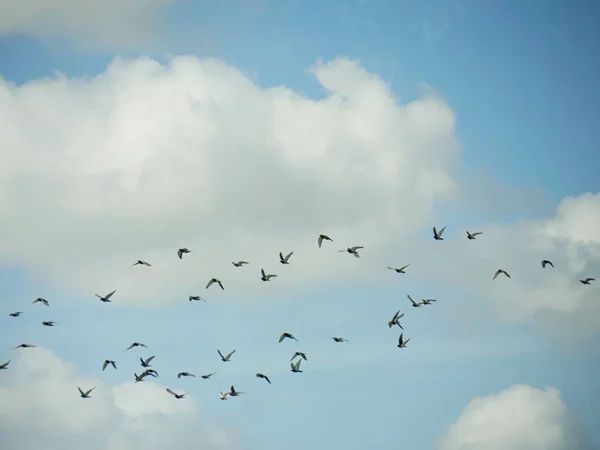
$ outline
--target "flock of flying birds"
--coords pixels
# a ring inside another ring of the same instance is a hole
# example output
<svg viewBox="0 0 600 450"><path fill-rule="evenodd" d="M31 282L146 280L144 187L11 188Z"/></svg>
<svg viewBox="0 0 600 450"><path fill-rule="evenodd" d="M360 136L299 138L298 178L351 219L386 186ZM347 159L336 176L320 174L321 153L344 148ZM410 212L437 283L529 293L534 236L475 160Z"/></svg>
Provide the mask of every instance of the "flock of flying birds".
<svg viewBox="0 0 600 450"><path fill-rule="evenodd" d="M142 382L147 377L159 377L158 372L150 366L155 356L151 356L145 359L140 357L140 365L144 369L140 374L134 373L135 382ZM307 361L307 357L304 352L296 351L290 360L290 370L294 373L302 373L301 366L302 360ZM220 391L219 396L220 400L226 400L230 397L236 397L245 393L236 390L233 384L227 392ZM400 322L404 315L399 309L388 323L388 327L398 326L401 330L405 330ZM420 307L433 304L437 299L423 299L417 303L410 295L406 295L412 307ZM352 246L338 251L348 253L360 259L358 251L364 247L360 246ZM226 363L230 361L236 350L223 354L220 349L216 350L222 362ZM397 344L397 348L406 348L411 338L405 339L401 331ZM90 398L95 387L85 390L77 386L81 398ZM116 290L104 295L95 294L101 302L109 303ZM216 278L211 278L206 285L206 290L215 284L224 290L223 282ZM438 230L433 226L433 239L438 240L443 240L444 227ZM118 366L114 360L106 359L102 365L102 372L110 366L116 370ZM505 270L500 267L493 275L492 281L501 275L511 279L511 275ZM276 278L277 274L267 274L261 267L261 280L268 283L272 278ZM286 339L298 341L294 335L288 332L283 332L280 336L278 342L282 342ZM184 399L188 393L178 393L167 387L166 391L176 399ZM324 241L334 242L330 237L320 233L317 243L320 249ZM294 252L290 252L285 257L281 251L279 257L281 264L290 264L289 260ZM186 248L179 248L177 254L180 260L186 255L193 252ZM410 263L398 268L391 267L387 268L401 274L406 274L405 270L409 267ZM126 351L136 348L148 348L145 344L138 342L133 342ZM31 303L49 306L49 301L43 298L38 298ZM36 348L34 344L22 343L13 349L19 349ZM467 232L467 238L474 241L482 232ZM186 372L177 373L177 378L188 377L196 377L194 373ZM144 266L151 267L150 263L138 259L132 266ZM199 295L189 296L189 301L207 301ZM332 338L336 343L350 342L346 338L336 336ZM256 373L256 377L262 379L271 384L269 377L262 373ZM231 262L236 267L240 268L250 263L246 261ZM583 284L588 285L596 279L588 277L579 281ZM541 267L554 266L550 260L541 260ZM52 327L57 324L53 321L42 321L43 326ZM9 368L10 360L0 364L0 370ZM210 379L216 372L200 375L201 379ZM12 317L16 318L23 314L22 310L8 314Z"/></svg>

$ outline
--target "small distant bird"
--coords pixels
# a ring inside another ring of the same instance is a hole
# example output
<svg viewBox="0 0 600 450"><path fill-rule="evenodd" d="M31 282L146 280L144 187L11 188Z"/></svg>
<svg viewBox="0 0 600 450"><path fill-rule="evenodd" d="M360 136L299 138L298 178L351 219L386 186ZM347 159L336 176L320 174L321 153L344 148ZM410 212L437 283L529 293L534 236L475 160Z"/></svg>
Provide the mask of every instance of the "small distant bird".
<svg viewBox="0 0 600 450"><path fill-rule="evenodd" d="M393 325L398 325L402 330L403 328L399 321L404 315L399 309L388 323L388 327L391 328L392 328Z"/></svg>
<svg viewBox="0 0 600 450"><path fill-rule="evenodd" d="M80 393L80 397L83 398L91 398L90 395L90 393L96 388L94 387L84 392L79 386L78 389Z"/></svg>
<svg viewBox="0 0 600 450"><path fill-rule="evenodd" d="M474 240L477 238L475 237L484 233L481 232L477 232L471 233L468 231L466 231L467 235L467 238L470 240ZM441 236L441 233L440 234Z"/></svg>
<svg viewBox="0 0 600 450"><path fill-rule="evenodd" d="M287 332L285 332L280 335L279 340L278 342L281 343L284 339L289 338L287 339L292 339L297 341L297 339L291 334Z"/></svg>
<svg viewBox="0 0 600 450"><path fill-rule="evenodd" d="M590 277L586 278L582 280L579 281L583 284L589 285L590 283L591 285L591 281L595 281L595 278L591 278Z"/></svg>
<svg viewBox="0 0 600 450"><path fill-rule="evenodd" d="M300 357L306 361L307 361L306 353L297 351L297 352L294 353L290 361L294 360L296 357Z"/></svg>
<svg viewBox="0 0 600 450"><path fill-rule="evenodd" d="M422 305L422 303L420 302L415 302L410 295L407 295L407 297L411 302L413 307L421 307Z"/></svg>
<svg viewBox="0 0 600 450"><path fill-rule="evenodd" d="M264 269L261 268L261 280L264 281L270 281L270 279L278 276L275 274L266 274L264 270Z"/></svg>
<svg viewBox="0 0 600 450"><path fill-rule="evenodd" d="M189 301L202 301L206 302L206 300L205 299L201 297L196 295L197 296L189 296Z"/></svg>
<svg viewBox="0 0 600 450"><path fill-rule="evenodd" d="M213 283L217 283L223 291L224 289L222 282L219 279L215 278L211 278L207 284L205 288L206 289L208 289Z"/></svg>
<svg viewBox="0 0 600 450"><path fill-rule="evenodd" d="M107 367L108 365L112 365L112 366L115 370L117 369L116 362L112 360L105 360L102 367L102 371L104 371Z"/></svg>
<svg viewBox="0 0 600 450"><path fill-rule="evenodd" d="M406 268L410 266L410 263L400 268L396 268L390 267L388 265L388 269L395 271L397 273L406 273L405 270Z"/></svg>
<svg viewBox="0 0 600 450"><path fill-rule="evenodd" d="M229 392L225 393L224 393L221 391L219 395L219 398L222 400L227 400L228 396L229 396Z"/></svg>
<svg viewBox="0 0 600 450"><path fill-rule="evenodd" d="M11 361L9 360L7 361L3 362L5 363L0 364L0 370L6 370Z"/></svg>
<svg viewBox="0 0 600 450"><path fill-rule="evenodd" d="M291 371L295 373L301 373L300 367L302 359L298 359L296 362L296 363L291 362L290 364L291 368Z"/></svg>
<svg viewBox="0 0 600 450"><path fill-rule="evenodd" d="M282 264L289 264L289 259L293 254L294 252L292 251L284 257L281 251L279 254L280 262Z"/></svg>
<svg viewBox="0 0 600 450"><path fill-rule="evenodd" d="M22 343L14 348L13 351L14 349L23 348L36 348L36 345L26 343Z"/></svg>
<svg viewBox="0 0 600 450"><path fill-rule="evenodd" d="M46 299L42 298L38 298L31 303L33 304L38 303L42 303L46 306L49 306L49 302Z"/></svg>
<svg viewBox="0 0 600 450"><path fill-rule="evenodd" d="M18 317L24 312L16 311L18 312L9 313L9 316L14 317Z"/></svg>
<svg viewBox="0 0 600 450"><path fill-rule="evenodd" d="M213 372L213 373L202 375L201 374L201 378L205 379L209 379L210 377L216 373L217 372Z"/></svg>
<svg viewBox="0 0 600 450"><path fill-rule="evenodd" d="M116 291L117 290L114 290L108 294L104 296L103 296L96 294L94 295L96 296L103 302L111 302L110 298L113 296Z"/></svg>
<svg viewBox="0 0 600 450"><path fill-rule="evenodd" d="M156 378L160 377L159 376L157 371L153 369L146 369L143 373L142 375L145 376L152 376Z"/></svg>
<svg viewBox="0 0 600 450"><path fill-rule="evenodd" d="M268 377L265 375L261 373L257 373L256 376L257 378L261 378L265 380L270 384L271 384L271 383Z"/></svg>
<svg viewBox="0 0 600 450"><path fill-rule="evenodd" d="M182 377L195 377L197 376L189 372L181 372L177 374L177 377L178 379Z"/></svg>
<svg viewBox="0 0 600 450"><path fill-rule="evenodd" d="M147 367L151 367L151 362L155 357L154 355L146 359L143 359L140 357L141 366L147 368Z"/></svg>
<svg viewBox="0 0 600 450"><path fill-rule="evenodd" d="M506 277L511 278L510 274L504 270L502 269L498 269L495 273L493 277L493 281L494 280L501 274L504 274Z"/></svg>
<svg viewBox="0 0 600 450"><path fill-rule="evenodd" d="M324 240L332 242L334 242L329 236L322 234L320 234L318 238L318 247L321 248L321 246Z"/></svg>
<svg viewBox="0 0 600 450"><path fill-rule="evenodd" d="M147 345L144 344L139 342L135 342L131 344L127 349L128 350L133 349L131 348L138 347L147 348Z"/></svg>
<svg viewBox="0 0 600 450"><path fill-rule="evenodd" d="M349 342L349 341L341 337L333 337L332 339L336 342L340 343L343 342Z"/></svg>
<svg viewBox="0 0 600 450"><path fill-rule="evenodd" d="M429 305L433 302L437 302L437 300L433 299L422 299L421 304L424 305Z"/></svg>
<svg viewBox="0 0 600 450"><path fill-rule="evenodd" d="M446 228L446 226L445 226L441 229L438 231L434 225L433 230L433 236L435 240L443 240L443 238L442 236Z"/></svg>
<svg viewBox="0 0 600 450"><path fill-rule="evenodd" d="M397 347L400 348L406 348L406 344L410 341L411 338L410 338L405 341L403 339L403 333L400 334Z"/></svg>
<svg viewBox="0 0 600 450"><path fill-rule="evenodd" d="M345 248L347 249L339 250L339 252L346 252L350 254L351 254L357 258L360 258L360 254L359 256L358 251L359 249L363 249L365 247L359 246L355 246L353 247L349 247Z"/></svg>
<svg viewBox="0 0 600 450"><path fill-rule="evenodd" d="M43 321L42 323L44 326L51 327L55 326L56 323L52 321Z"/></svg>
<svg viewBox="0 0 600 450"><path fill-rule="evenodd" d="M249 264L248 262L244 261L239 261L237 262L232 262L232 264L236 267L241 267L245 264Z"/></svg>
<svg viewBox="0 0 600 450"><path fill-rule="evenodd" d="M144 265L150 267L151 265L151 264L147 262L142 260L139 260L133 264L132 265L131 267L138 265Z"/></svg>
<svg viewBox="0 0 600 450"><path fill-rule="evenodd" d="M175 392L168 388L166 388L166 391L172 395L177 399L184 399L187 394L188 393L179 394L175 393Z"/></svg>
<svg viewBox="0 0 600 450"><path fill-rule="evenodd" d="M548 265L549 265L554 268L554 266L552 262L548 260L542 260L541 262L542 268L545 268L547 264Z"/></svg>
<svg viewBox="0 0 600 450"><path fill-rule="evenodd" d="M233 397L241 395L246 393L244 392L242 392L236 391L234 385L232 385L230 389L229 394L232 398Z"/></svg>
<svg viewBox="0 0 600 450"><path fill-rule="evenodd" d="M220 356L222 361L225 362L229 362L231 357L235 352L236 351L235 349L226 355L225 356L221 353L219 349L218 348L218 353Z"/></svg>
<svg viewBox="0 0 600 450"><path fill-rule="evenodd" d="M179 250L178 248L177 254L180 260L183 256L185 254L191 253L191 250L190 250L186 248L180 248Z"/></svg>

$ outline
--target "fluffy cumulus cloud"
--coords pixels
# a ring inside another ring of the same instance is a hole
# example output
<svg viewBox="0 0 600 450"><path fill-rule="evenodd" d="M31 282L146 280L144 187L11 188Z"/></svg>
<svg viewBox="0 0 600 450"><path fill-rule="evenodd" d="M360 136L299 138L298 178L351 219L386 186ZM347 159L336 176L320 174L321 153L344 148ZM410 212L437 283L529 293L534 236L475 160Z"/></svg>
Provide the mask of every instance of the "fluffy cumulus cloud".
<svg viewBox="0 0 600 450"><path fill-rule="evenodd" d="M0 223L0 257L5 264L23 268L41 280L89 297L117 289L114 301L149 304L186 300L188 295L202 293L209 278L216 277L224 281L225 293L215 285L206 295L240 297L286 294L291 286L380 271L382 263L377 257L391 244L428 225L435 200L451 198L456 190L452 175L460 150L454 133L455 121L452 109L441 99L431 95L400 105L383 81L350 59L315 64L311 71L328 93L324 99L312 100L283 87L262 89L234 68L218 61L179 56L166 65L148 59L114 60L105 72L90 79L69 79L59 76L18 86L0 83L0 115L4 130L0 138L3 164L0 168L0 205L5 219ZM337 252L340 248L363 244L362 259ZM280 276L269 283L260 282L260 268ZM288 267L279 264L278 252L294 252ZM319 233L329 234L335 242L316 247ZM148 261L153 267L127 267L139 258ZM185 246L193 251L179 261L176 250ZM231 261L248 260L249 266L234 268Z"/></svg>
<svg viewBox="0 0 600 450"><path fill-rule="evenodd" d="M75 365L62 361L50 351L42 348L23 350L0 376L0 447L8 449L32 450L44 447L65 449L116 450L128 450L134 448L143 448L153 450L164 450L174 448L198 448L210 450L239 449L235 432L210 422L199 410L193 398L177 401L166 392L164 386L151 382L133 384L132 382L111 386L98 379L92 379L79 375ZM77 390L78 385L84 390L95 387L90 399L81 399Z"/></svg>
<svg viewBox="0 0 600 450"><path fill-rule="evenodd" d="M583 450L589 447L573 414L562 401L560 394L555 388L539 389L524 385L515 385L497 394L473 399L461 413L459 417L437 441L436 448L440 450Z"/></svg>

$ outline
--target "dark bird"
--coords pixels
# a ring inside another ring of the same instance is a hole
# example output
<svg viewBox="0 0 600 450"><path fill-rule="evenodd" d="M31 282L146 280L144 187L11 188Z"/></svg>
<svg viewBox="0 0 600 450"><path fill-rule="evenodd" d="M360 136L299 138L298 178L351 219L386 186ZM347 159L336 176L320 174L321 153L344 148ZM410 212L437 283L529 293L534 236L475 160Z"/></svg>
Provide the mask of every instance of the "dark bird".
<svg viewBox="0 0 600 450"><path fill-rule="evenodd" d="M494 280L501 274L504 274L506 277L511 278L510 274L504 270L502 269L498 269L495 273L493 277L493 281Z"/></svg>
<svg viewBox="0 0 600 450"><path fill-rule="evenodd" d="M257 373L256 376L257 378L261 378L265 380L270 384L271 384L270 379L265 375L261 373Z"/></svg>
<svg viewBox="0 0 600 450"><path fill-rule="evenodd" d="M112 360L105 360L102 367L102 371L103 371L108 367L106 366L111 365L115 370L117 369L116 362Z"/></svg>
<svg viewBox="0 0 600 450"><path fill-rule="evenodd" d="M195 377L197 376L189 372L181 372L177 374L177 377L178 379L182 377Z"/></svg>
<svg viewBox="0 0 600 450"><path fill-rule="evenodd" d="M132 267L138 265L144 265L150 267L151 265L151 264L147 262L142 260L139 260L133 264L132 263Z"/></svg>
<svg viewBox="0 0 600 450"><path fill-rule="evenodd" d="M349 342L349 341L341 337L333 337L332 339L336 342L338 343L345 342Z"/></svg>
<svg viewBox="0 0 600 450"><path fill-rule="evenodd" d="M580 280L581 283L584 284L588 285L591 284L591 281L595 281L595 278L591 278L590 277Z"/></svg>
<svg viewBox="0 0 600 450"><path fill-rule="evenodd" d="M172 395L177 399L184 399L187 394L188 393L179 394L175 393L175 392L168 388L166 388L166 391Z"/></svg>
<svg viewBox="0 0 600 450"><path fill-rule="evenodd" d="M197 296L189 296L189 301L202 301L206 302L206 300L205 299L201 297L196 295Z"/></svg>
<svg viewBox="0 0 600 450"><path fill-rule="evenodd" d="M388 327L391 328L392 328L393 325L398 325L402 330L403 328L399 321L404 315L399 309L388 323Z"/></svg>
<svg viewBox="0 0 600 450"><path fill-rule="evenodd" d="M5 363L0 364L0 370L6 370L11 361L9 360L7 361L3 362Z"/></svg>
<svg viewBox="0 0 600 450"><path fill-rule="evenodd" d="M185 254L191 253L191 250L190 250L186 248L180 248L179 250L178 248L177 254L180 260L183 256Z"/></svg>
<svg viewBox="0 0 600 450"><path fill-rule="evenodd" d="M96 388L94 387L84 392L79 386L78 389L80 393L80 397L83 398L91 398L90 395L90 393Z"/></svg>
<svg viewBox="0 0 600 450"><path fill-rule="evenodd" d="M466 231L467 235L467 238L470 240L474 240L477 238L475 237L484 233L481 232L477 232L471 233L468 231Z"/></svg>
<svg viewBox="0 0 600 450"><path fill-rule="evenodd" d="M347 247L346 249L340 250L338 251L341 252L346 252L350 254L351 254L357 258L360 258L360 256L358 252L359 249L363 249L365 247L359 246L355 246L353 247Z"/></svg>
<svg viewBox="0 0 600 450"><path fill-rule="evenodd" d="M246 393L244 392L240 392L235 390L234 386L232 385L230 389L229 394L232 398L233 397L241 395Z"/></svg>
<svg viewBox="0 0 600 450"><path fill-rule="evenodd" d="M403 333L400 334L397 347L400 348L406 348L406 344L410 341L411 338L410 338L405 341L403 339Z"/></svg>
<svg viewBox="0 0 600 450"><path fill-rule="evenodd" d="M209 379L210 377L216 373L217 372L213 372L213 373L202 375L201 374L201 378L205 379Z"/></svg>
<svg viewBox="0 0 600 450"><path fill-rule="evenodd" d="M45 305L45 306L49 306L49 302L46 299L42 298L38 298L32 302L32 304L39 303L41 303Z"/></svg>
<svg viewBox="0 0 600 450"><path fill-rule="evenodd" d="M287 332L285 332L280 335L279 340L278 342L281 343L284 339L289 338L287 339L292 339L297 341L297 339L291 334Z"/></svg>
<svg viewBox="0 0 600 450"><path fill-rule="evenodd" d="M421 304L424 305L429 305L433 302L437 302L437 300L433 299L422 299Z"/></svg>
<svg viewBox="0 0 600 450"><path fill-rule="evenodd" d="M18 312L9 313L9 316L14 317L18 317L24 312L16 311Z"/></svg>
<svg viewBox="0 0 600 450"><path fill-rule="evenodd" d="M291 371L295 373L301 373L300 367L302 359L298 359L296 362L296 363L291 362L290 364L291 368Z"/></svg>
<svg viewBox="0 0 600 450"><path fill-rule="evenodd" d="M411 302L413 307L421 307L422 305L422 303L420 302L415 302L410 295L407 295L407 297L410 301Z"/></svg>
<svg viewBox="0 0 600 450"><path fill-rule="evenodd" d="M318 238L318 246L320 249L324 240L332 242L334 242L329 236L322 234L320 234Z"/></svg>
<svg viewBox="0 0 600 450"><path fill-rule="evenodd" d="M249 264L248 262L244 261L238 261L236 262L232 262L232 264L236 267L241 267L245 264Z"/></svg>
<svg viewBox="0 0 600 450"><path fill-rule="evenodd" d="M294 360L296 357L300 357L306 361L307 361L306 353L297 351L297 352L294 353L290 361Z"/></svg>
<svg viewBox="0 0 600 450"><path fill-rule="evenodd" d="M266 274L264 270L264 269L261 268L261 280L264 281L270 281L270 279L278 276L275 274Z"/></svg>
<svg viewBox="0 0 600 450"><path fill-rule="evenodd" d="M542 268L545 268L547 264L548 265L549 265L554 268L554 266L552 262L548 260L542 260L541 262Z"/></svg>
<svg viewBox="0 0 600 450"><path fill-rule="evenodd" d="M108 294L104 296L103 296L96 294L94 295L96 296L103 302L111 302L110 298L113 296L116 291L117 290L114 290Z"/></svg>
<svg viewBox="0 0 600 450"><path fill-rule="evenodd" d="M147 348L147 345L144 344L139 342L135 342L131 344L127 349L128 350L133 349L131 348L138 347Z"/></svg>
<svg viewBox="0 0 600 450"><path fill-rule="evenodd" d="M143 359L140 357L141 366L147 368L147 367L151 367L151 362L155 357L154 355L146 359Z"/></svg>
<svg viewBox="0 0 600 450"><path fill-rule="evenodd" d="M207 284L205 288L206 289L208 289L213 283L217 283L223 291L224 289L222 282L219 279L215 278L211 278Z"/></svg>
<svg viewBox="0 0 600 450"><path fill-rule="evenodd" d="M281 251L279 254L280 262L282 264L289 264L289 259L293 254L294 252L292 251L284 257Z"/></svg>
<svg viewBox="0 0 600 450"><path fill-rule="evenodd" d="M397 273L402 273L402 274L406 273L405 270L406 268L410 266L410 263L400 268L396 268L390 267L388 265L388 269L395 271Z"/></svg>
<svg viewBox="0 0 600 450"><path fill-rule="evenodd" d="M35 345L26 343L22 343L14 348L13 351L14 349L23 348L34 348L37 346Z"/></svg>
<svg viewBox="0 0 600 450"><path fill-rule="evenodd" d="M55 326L56 323L52 321L43 321L42 323L44 326L51 327Z"/></svg>
<svg viewBox="0 0 600 450"><path fill-rule="evenodd" d="M446 228L446 226L445 226L441 229L438 232L435 226L433 228L433 236L435 240L443 240L443 238L442 236Z"/></svg>
<svg viewBox="0 0 600 450"><path fill-rule="evenodd" d="M222 361L225 362L229 362L231 357L235 352L236 351L235 349L226 355L225 356L221 353L219 349L218 348L218 353L220 356Z"/></svg>

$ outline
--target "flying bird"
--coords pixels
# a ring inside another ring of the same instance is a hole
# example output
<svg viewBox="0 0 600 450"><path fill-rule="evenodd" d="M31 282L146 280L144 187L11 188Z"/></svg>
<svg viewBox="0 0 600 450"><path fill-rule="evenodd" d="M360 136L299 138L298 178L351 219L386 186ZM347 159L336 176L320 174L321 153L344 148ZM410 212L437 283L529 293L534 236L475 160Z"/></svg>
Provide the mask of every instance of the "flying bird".
<svg viewBox="0 0 600 450"><path fill-rule="evenodd" d="M541 263L542 268L545 268L547 264L548 265L549 265L554 268L554 266L552 262L548 260L542 260Z"/></svg>
<svg viewBox="0 0 600 450"><path fill-rule="evenodd" d="M294 252L292 251L284 257L281 251L279 254L280 262L282 264L289 264L289 259L293 254Z"/></svg>
<svg viewBox="0 0 600 450"><path fill-rule="evenodd" d="M9 316L14 317L18 317L24 312L16 311L18 312L9 313Z"/></svg>
<svg viewBox="0 0 600 450"><path fill-rule="evenodd" d="M340 343L343 342L349 342L349 341L341 337L333 337L332 339L336 342Z"/></svg>
<svg viewBox="0 0 600 450"><path fill-rule="evenodd" d="M103 371L108 367L106 366L111 365L115 370L117 369L116 362L112 360L105 360L102 367L102 371Z"/></svg>
<svg viewBox="0 0 600 450"><path fill-rule="evenodd" d="M43 321L42 323L44 326L51 327L55 326L56 323L52 321Z"/></svg>
<svg viewBox="0 0 600 450"><path fill-rule="evenodd" d="M178 379L182 377L195 377L197 376L189 372L181 372L177 374L177 377Z"/></svg>
<svg viewBox="0 0 600 450"><path fill-rule="evenodd" d="M398 325L402 330L403 328L399 321L404 315L399 309L388 323L388 327L391 328L392 328L393 325Z"/></svg>
<svg viewBox="0 0 600 450"><path fill-rule="evenodd" d="M322 234L320 234L318 238L318 247L321 248L321 246L324 240L332 242L334 242L329 236Z"/></svg>
<svg viewBox="0 0 600 450"><path fill-rule="evenodd" d="M179 394L175 393L175 392L168 388L166 388L166 391L172 395L177 399L184 399L187 394L188 393Z"/></svg>
<svg viewBox="0 0 600 450"><path fill-rule="evenodd" d="M242 394L245 394L245 392L240 392L235 390L234 385L232 385L229 392L229 395L232 397L238 396Z"/></svg>
<svg viewBox="0 0 600 450"><path fill-rule="evenodd" d="M306 353L297 351L297 352L294 353L290 361L294 360L296 357L300 357L306 361L307 361Z"/></svg>
<svg viewBox="0 0 600 450"><path fill-rule="evenodd" d="M190 250L186 248L180 248L179 250L178 248L177 254L180 260L183 256L185 254L191 253L191 250Z"/></svg>
<svg viewBox="0 0 600 450"><path fill-rule="evenodd" d="M265 375L261 373L257 373L256 376L257 378L261 378L265 380L270 384L271 384L270 379Z"/></svg>
<svg viewBox="0 0 600 450"><path fill-rule="evenodd" d="M591 278L590 277L586 278L582 280L579 281L583 284L589 285L590 283L591 285L591 281L595 281L595 278Z"/></svg>
<svg viewBox="0 0 600 450"><path fill-rule="evenodd" d="M403 333L400 334L397 346L399 348L406 348L406 344L410 341L411 338L407 339L408 340L403 340Z"/></svg>
<svg viewBox="0 0 600 450"><path fill-rule="evenodd" d="M297 363L290 362L291 370L293 373L301 373L300 367L302 359L299 359L295 362Z"/></svg>
<svg viewBox="0 0 600 450"><path fill-rule="evenodd" d="M278 342L281 343L284 339L289 338L287 339L292 339L298 341L293 335L287 332L285 332L280 335L279 340Z"/></svg>
<svg viewBox="0 0 600 450"><path fill-rule="evenodd" d="M139 342L134 342L126 349L129 350L135 347L140 347L147 348L147 345L144 344Z"/></svg>
<svg viewBox="0 0 600 450"><path fill-rule="evenodd" d="M244 261L238 261L236 262L232 262L233 266L237 267L241 267L245 264L249 264L248 262Z"/></svg>
<svg viewBox="0 0 600 450"><path fill-rule="evenodd" d="M498 269L495 273L493 277L493 281L494 280L501 274L504 274L506 277L511 278L510 274L504 270L502 269Z"/></svg>
<svg viewBox="0 0 600 450"><path fill-rule="evenodd" d="M438 231L434 225L433 230L433 236L435 240L443 240L443 238L442 236L446 228L446 226L445 226L441 229Z"/></svg>
<svg viewBox="0 0 600 450"><path fill-rule="evenodd" d="M90 395L90 393L96 388L94 387L84 392L79 386L78 389L80 393L80 397L83 398L91 398Z"/></svg>
<svg viewBox="0 0 600 450"><path fill-rule="evenodd" d="M205 379L209 379L210 377L216 373L217 372L213 372L213 373L202 375L201 374L201 378Z"/></svg>
<svg viewBox="0 0 600 450"><path fill-rule="evenodd" d="M396 268L390 267L388 265L388 269L395 271L397 273L402 273L402 274L406 273L405 270L406 268L410 266L410 263L400 268Z"/></svg>
<svg viewBox="0 0 600 450"><path fill-rule="evenodd" d="M226 393L220 392L219 397L222 400L227 400L228 396L229 396L229 392Z"/></svg>
<svg viewBox="0 0 600 450"><path fill-rule="evenodd" d="M215 278L211 278L208 282L205 288L206 289L208 289L213 283L217 283L223 291L224 289L222 282L219 279Z"/></svg>
<svg viewBox="0 0 600 450"><path fill-rule="evenodd" d="M22 343L14 348L13 351L14 349L23 348L36 348L36 345L26 343Z"/></svg>
<svg viewBox="0 0 600 450"><path fill-rule="evenodd" d="M278 276L275 274L266 274L264 270L264 269L261 268L261 280L264 281L270 281L270 279Z"/></svg>
<svg viewBox="0 0 600 450"><path fill-rule="evenodd" d="M189 301L202 301L206 302L206 300L200 296L196 296L198 295L194 296L189 296Z"/></svg>
<svg viewBox="0 0 600 450"><path fill-rule="evenodd" d="M433 302L437 302L437 300L433 299L422 299L421 303L423 304L421 305L429 305Z"/></svg>
<svg viewBox="0 0 600 450"><path fill-rule="evenodd" d="M151 362L155 357L154 355L146 359L145 360L140 357L141 366L147 368L147 367L151 367Z"/></svg>
<svg viewBox="0 0 600 450"><path fill-rule="evenodd" d="M7 361L3 362L5 363L0 364L0 370L6 370L11 361L9 360Z"/></svg>
<svg viewBox="0 0 600 450"><path fill-rule="evenodd" d="M339 252L346 252L350 254L351 254L357 258L360 258L360 254L359 256L358 251L359 249L363 249L365 247L359 246L355 246L353 247L349 247L345 248L347 249L339 250Z"/></svg>
<svg viewBox="0 0 600 450"><path fill-rule="evenodd" d="M410 295L407 295L407 297L411 302L413 307L420 307L422 306L421 302L415 302Z"/></svg>
<svg viewBox="0 0 600 450"><path fill-rule="evenodd" d="M477 238L475 237L484 233L481 232L477 232L471 233L468 231L466 231L467 235L467 238L470 240L474 240ZM440 234L441 236L441 233Z"/></svg>
<svg viewBox="0 0 600 450"><path fill-rule="evenodd" d="M112 295L117 291L115 290L104 296L101 296L97 294L94 294L103 302L111 302L110 297L111 299Z"/></svg>
<svg viewBox="0 0 600 450"><path fill-rule="evenodd" d="M142 260L139 260L133 264L132 265L131 267L138 265L144 265L150 267L151 265L151 264L147 262Z"/></svg>
<svg viewBox="0 0 600 450"><path fill-rule="evenodd" d="M226 355L225 356L221 353L219 349L218 348L218 353L220 356L222 361L225 362L229 362L231 357L235 352L236 351L235 349Z"/></svg>
<svg viewBox="0 0 600 450"><path fill-rule="evenodd" d="M39 303L41 303L45 305L45 306L49 306L49 302L46 299L42 298L38 298L32 302L32 304Z"/></svg>

